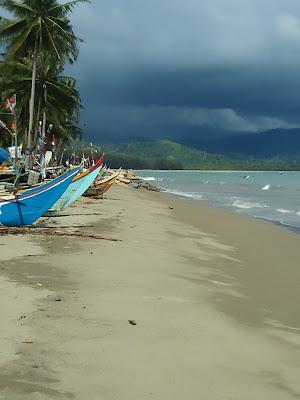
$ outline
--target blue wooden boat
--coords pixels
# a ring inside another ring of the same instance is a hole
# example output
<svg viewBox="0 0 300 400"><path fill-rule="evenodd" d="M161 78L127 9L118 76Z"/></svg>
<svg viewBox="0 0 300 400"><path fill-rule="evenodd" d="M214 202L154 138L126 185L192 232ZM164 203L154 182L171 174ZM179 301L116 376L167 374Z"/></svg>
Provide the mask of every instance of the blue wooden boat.
<svg viewBox="0 0 300 400"><path fill-rule="evenodd" d="M82 196L82 195L95 180L97 178L104 161L104 153L95 165L89 169L74 177L73 181L65 192L54 205L47 214L49 215L56 212L61 211L69 207Z"/></svg>
<svg viewBox="0 0 300 400"><path fill-rule="evenodd" d="M74 177L78 172L78 168L71 170L48 183L42 185L36 188L23 191L19 194L4 197L0 199L0 225L9 226L19 226L30 225L40 218L46 211L50 209L63 194L71 183Z"/></svg>

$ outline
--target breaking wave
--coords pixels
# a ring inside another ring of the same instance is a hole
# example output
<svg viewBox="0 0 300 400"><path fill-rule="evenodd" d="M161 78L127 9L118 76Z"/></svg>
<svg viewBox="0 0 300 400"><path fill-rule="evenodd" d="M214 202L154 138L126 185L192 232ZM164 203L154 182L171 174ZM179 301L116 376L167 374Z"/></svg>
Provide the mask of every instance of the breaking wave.
<svg viewBox="0 0 300 400"><path fill-rule="evenodd" d="M294 211L280 208L279 208L275 210L277 211L277 212L285 214L294 213Z"/></svg>
<svg viewBox="0 0 300 400"><path fill-rule="evenodd" d="M261 190L262 190L266 191L271 189L272 190L281 190L286 189L286 187L279 185L274 185L268 184L264 186Z"/></svg>
<svg viewBox="0 0 300 400"><path fill-rule="evenodd" d="M261 189L264 190L268 190L272 187L270 186L272 185L268 184L266 185Z"/></svg>
<svg viewBox="0 0 300 400"><path fill-rule="evenodd" d="M196 200L201 200L203 199L203 195L200 194L195 192L184 192L176 190L166 189L164 189L165 192L176 195L182 197L190 198Z"/></svg>
<svg viewBox="0 0 300 400"><path fill-rule="evenodd" d="M259 204L261 203L256 202L252 202L240 200L235 200L232 204L232 206L242 209L246 209L261 208L267 208L270 206Z"/></svg>

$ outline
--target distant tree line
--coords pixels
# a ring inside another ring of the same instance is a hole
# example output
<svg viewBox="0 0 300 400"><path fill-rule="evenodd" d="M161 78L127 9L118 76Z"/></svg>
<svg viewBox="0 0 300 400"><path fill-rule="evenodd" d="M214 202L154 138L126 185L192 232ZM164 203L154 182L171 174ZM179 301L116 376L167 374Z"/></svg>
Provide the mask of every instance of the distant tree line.
<svg viewBox="0 0 300 400"><path fill-rule="evenodd" d="M191 148L169 141L161 141L157 142L142 142L120 143L96 145L92 147L87 143L84 148L85 157L91 160L94 156L95 159L99 158L101 151L106 153L106 161L109 166L113 168L117 168L122 167L126 169L150 169L173 170L189 169L208 170L296 170L300 169L300 158L293 161L278 159L235 159L224 155L208 153L199 149ZM79 162L82 156L82 148L78 141L73 143L72 148L65 149L64 159L68 159Z"/></svg>

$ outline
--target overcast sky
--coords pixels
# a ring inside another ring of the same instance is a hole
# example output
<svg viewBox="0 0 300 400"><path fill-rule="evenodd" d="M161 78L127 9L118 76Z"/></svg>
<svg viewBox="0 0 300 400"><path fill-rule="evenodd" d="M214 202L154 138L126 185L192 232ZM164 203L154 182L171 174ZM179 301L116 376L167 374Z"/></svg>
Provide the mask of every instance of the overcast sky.
<svg viewBox="0 0 300 400"><path fill-rule="evenodd" d="M291 128L300 126L300 0L93 0L90 5L80 5L71 17L76 33L87 41L82 45L79 61L70 70L77 77L85 109L82 113L86 134L92 136L115 136L174 137L187 134L202 135L211 130L221 130L225 134L255 132L275 128Z"/></svg>

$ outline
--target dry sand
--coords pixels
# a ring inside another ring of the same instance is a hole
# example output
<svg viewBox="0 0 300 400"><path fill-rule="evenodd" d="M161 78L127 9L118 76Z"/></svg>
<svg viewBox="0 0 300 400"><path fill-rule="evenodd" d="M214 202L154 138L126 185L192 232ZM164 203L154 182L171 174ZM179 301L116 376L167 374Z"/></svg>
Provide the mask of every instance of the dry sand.
<svg viewBox="0 0 300 400"><path fill-rule="evenodd" d="M144 399L167 400L197 399L214 400L279 400L300 399L300 318L298 308L300 297L300 236L267 223L211 207L203 203L177 199L163 194L114 186L103 201L83 199L60 217L46 219L41 223L52 226L88 225L81 231L101 234L109 240L99 240L63 237L0 237L0 399L14 400L59 399L94 400L140 400ZM131 325L128 320L135 320L137 325ZM109 238L121 239L117 243Z"/></svg>

